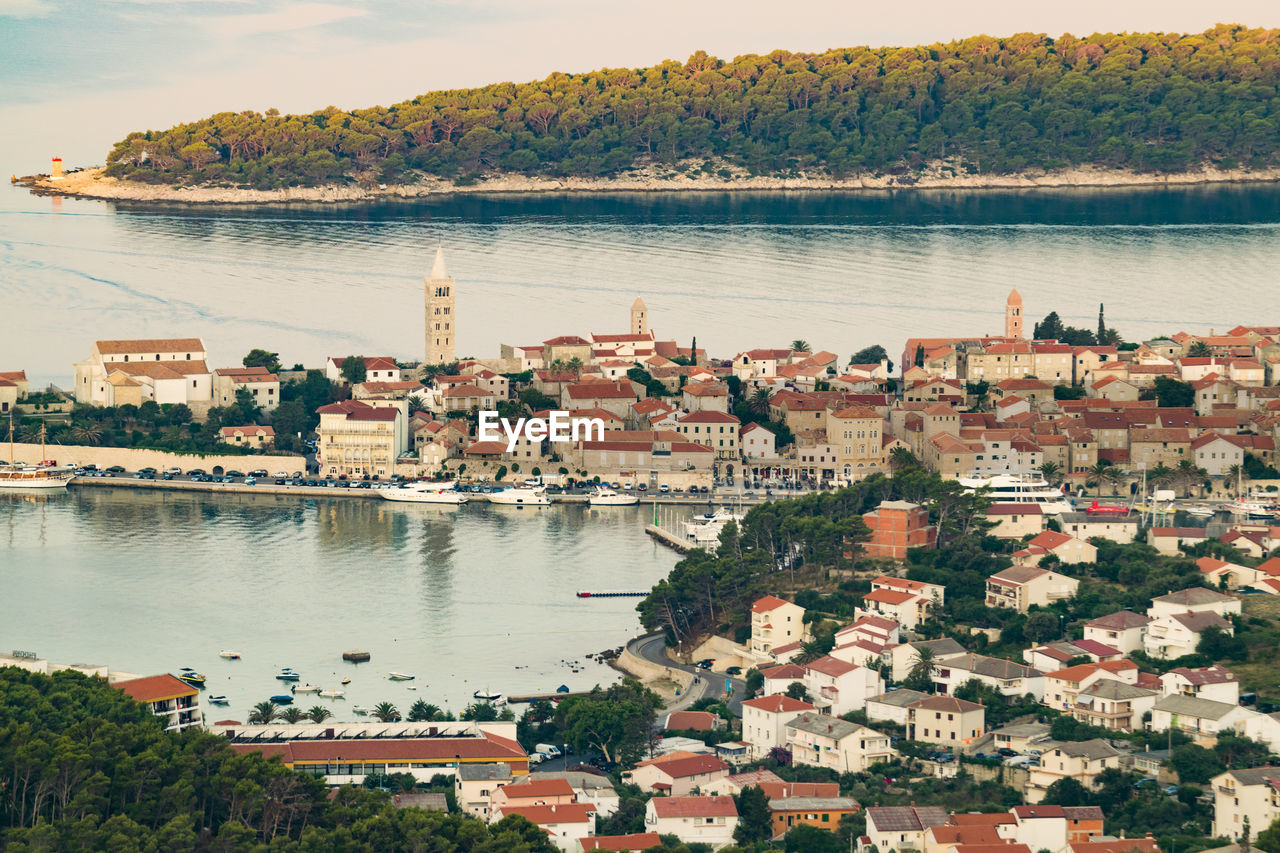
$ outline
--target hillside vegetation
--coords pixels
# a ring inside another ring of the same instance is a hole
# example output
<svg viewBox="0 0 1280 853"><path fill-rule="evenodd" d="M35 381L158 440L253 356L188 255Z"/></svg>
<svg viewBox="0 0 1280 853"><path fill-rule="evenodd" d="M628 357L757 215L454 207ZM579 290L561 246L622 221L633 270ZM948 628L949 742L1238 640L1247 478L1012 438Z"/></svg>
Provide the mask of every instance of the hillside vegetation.
<svg viewBox="0 0 1280 853"><path fill-rule="evenodd" d="M1087 165L1174 172L1210 163L1229 168L1272 165L1280 138L1280 31L1221 25L1202 34L1099 34L1083 38L1020 34L1005 38L978 36L946 44L904 48L845 48L814 54L781 52L722 60L699 52L683 63L670 60L649 68L553 74L542 81L427 93L403 104L345 112L333 107L307 115L223 113L164 131L135 132L115 145L108 158L108 174L146 182L220 184L258 188L327 184L355 179L400 182L419 172L470 182L477 173L604 177L652 163L695 163L708 174L727 163L755 174L827 173L838 178L858 173L899 173L910 181L910 170L938 161L959 174L994 174Z"/></svg>

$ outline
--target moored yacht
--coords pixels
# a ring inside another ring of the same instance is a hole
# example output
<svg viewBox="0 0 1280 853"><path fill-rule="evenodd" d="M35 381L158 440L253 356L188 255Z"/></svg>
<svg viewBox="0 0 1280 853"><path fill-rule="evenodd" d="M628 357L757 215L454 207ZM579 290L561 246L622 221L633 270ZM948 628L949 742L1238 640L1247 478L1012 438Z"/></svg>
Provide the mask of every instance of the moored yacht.
<svg viewBox="0 0 1280 853"><path fill-rule="evenodd" d="M411 483L379 489L380 496L388 501L442 504L465 504L468 500L466 495L456 490L456 481L431 482L427 481L419 481Z"/></svg>
<svg viewBox="0 0 1280 853"><path fill-rule="evenodd" d="M550 498L545 494L545 487L527 487L521 486L508 488L488 494L489 502L495 504L529 506L542 506L551 504Z"/></svg>
<svg viewBox="0 0 1280 853"><path fill-rule="evenodd" d="M620 493L608 487L598 486L589 496L588 501L591 506L627 506L639 504L639 497L633 494Z"/></svg>
<svg viewBox="0 0 1280 853"><path fill-rule="evenodd" d="M1041 513L1053 515L1074 511L1073 505L1058 488L1052 486L1038 475L1032 474L1019 475L999 475L983 478L959 478L958 481L961 486L970 491L986 488L994 504L1023 504L1039 506Z"/></svg>

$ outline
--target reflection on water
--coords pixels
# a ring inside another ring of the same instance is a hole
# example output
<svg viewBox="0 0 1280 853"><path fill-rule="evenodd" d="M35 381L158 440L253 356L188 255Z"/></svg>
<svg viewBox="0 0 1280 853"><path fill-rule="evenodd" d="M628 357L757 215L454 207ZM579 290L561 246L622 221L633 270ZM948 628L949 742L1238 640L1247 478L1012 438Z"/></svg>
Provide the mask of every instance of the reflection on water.
<svg viewBox="0 0 1280 853"><path fill-rule="evenodd" d="M190 665L209 675L209 691L229 695L233 704L216 718L241 718L250 704L280 691L271 674L281 666L295 666L307 681L329 687L350 675L347 703L335 705L342 720L350 705L421 698L458 710L478 686L510 692L552 691L561 683L583 688L615 678L613 671L589 662L578 676L559 662L620 644L639 630L632 599L578 600L580 588L647 588L671 569L676 555L655 545L642 533L648 515L631 507L600 513L583 506L560 505L532 510L478 506L440 508L355 499L293 499L264 495L223 495L75 486L67 494L51 496L0 495L0 647L33 648L55 661L94 659L125 671L153 673ZM357 667L340 663L341 651L357 646L373 651L373 662ZM384 679L391 669L415 673L417 682L396 685ZM223 661L215 655L225 647L241 651L242 661Z"/></svg>
<svg viewBox="0 0 1280 853"><path fill-rule="evenodd" d="M93 329L119 337L202 336L216 365L236 364L247 350L266 345L289 363L318 364L336 348L418 358L421 346L421 278L435 243L443 243L458 287L460 353L495 354L500 343L527 343L560 334L621 329L635 295L644 296L659 334L729 352L802 338L844 355L877 341L897 353L904 339L925 329L936 335L999 332L1009 284L1017 284L1034 319L1056 310L1070 324L1092 328L1101 302L1109 323L1130 337L1234 326L1245 311L1270 304L1271 272L1280 262L1280 186L1262 185L1122 190L1060 190L468 197L367 205L261 208L133 207L71 200L55 215L48 200L17 191L0 194L0 297L24 322L11 330L10 342L34 381L68 381L72 362L84 358ZM344 323L332 323L332 304L344 304Z"/></svg>

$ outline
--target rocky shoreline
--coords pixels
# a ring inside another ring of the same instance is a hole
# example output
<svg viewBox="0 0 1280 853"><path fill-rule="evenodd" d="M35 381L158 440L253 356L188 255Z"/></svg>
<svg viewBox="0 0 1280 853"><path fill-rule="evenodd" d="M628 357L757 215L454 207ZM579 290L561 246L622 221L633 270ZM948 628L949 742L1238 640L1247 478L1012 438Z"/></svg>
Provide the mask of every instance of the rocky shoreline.
<svg viewBox="0 0 1280 853"><path fill-rule="evenodd" d="M866 175L845 179L817 176L789 178L733 174L729 177L645 169L610 179L574 178L557 179L495 174L464 185L431 176L413 184L355 184L263 190L205 186L184 187L138 183L105 176L101 168L86 169L55 179L42 175L20 179L19 183L36 193L128 202L172 204L231 204L349 203L483 193L735 192L894 190L930 189L957 190L1060 188L1127 188L1181 186L1217 183L1280 182L1280 169L1254 170L1226 170L1213 167L1178 173L1156 174L1090 167L1050 172L1009 175L956 174L947 168L935 166L921 173L906 175Z"/></svg>

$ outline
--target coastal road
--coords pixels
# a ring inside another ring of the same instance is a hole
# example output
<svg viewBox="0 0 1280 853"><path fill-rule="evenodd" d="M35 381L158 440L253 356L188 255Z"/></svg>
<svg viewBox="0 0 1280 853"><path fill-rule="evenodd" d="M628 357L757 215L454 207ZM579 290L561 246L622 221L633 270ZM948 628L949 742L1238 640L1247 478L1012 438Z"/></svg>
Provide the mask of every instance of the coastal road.
<svg viewBox="0 0 1280 853"><path fill-rule="evenodd" d="M725 679L729 678L731 690L728 700L729 710L737 716L741 716L741 703L745 697L745 681L738 678L730 678L725 675L675 661L666 654L665 634L658 633L634 639L629 644L630 652L653 663L690 673L698 680L665 708L669 712L686 709L701 699L725 699Z"/></svg>

